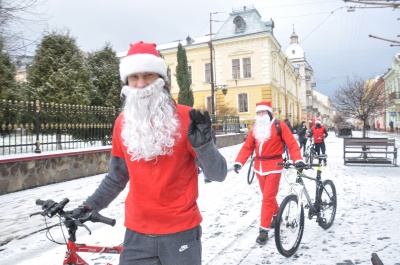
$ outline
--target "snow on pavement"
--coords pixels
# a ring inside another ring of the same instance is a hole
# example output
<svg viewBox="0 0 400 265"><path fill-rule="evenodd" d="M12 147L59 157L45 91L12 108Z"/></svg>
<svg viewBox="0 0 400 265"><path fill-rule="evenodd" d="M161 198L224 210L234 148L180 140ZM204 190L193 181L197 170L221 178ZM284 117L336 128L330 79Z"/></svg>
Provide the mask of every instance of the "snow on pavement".
<svg viewBox="0 0 400 265"><path fill-rule="evenodd" d="M397 229L400 225L400 198L398 194L400 186L400 167L381 165L343 165L343 139L336 137L331 131L326 141L328 158L328 166L323 168L322 179L330 179L335 183L338 199L338 208L333 226L329 230L324 230L318 226L314 219L305 221L305 228L301 244L296 254L289 258L281 256L277 250L272 237L264 247L255 243L258 232L261 202L261 195L256 178L250 186L246 180L249 163L244 166L239 175L232 171L233 162L242 144L219 149L227 160L229 172L226 180L221 183L214 182L206 184L199 178L200 195L198 201L199 206L204 219L202 223L203 233L203 265L241 264L245 265L266 264L334 264L340 265L361 264L370 264L371 253L376 252L385 264L400 264L400 234ZM52 199L59 201L67 197L71 200L66 209L75 208L94 191L104 176L104 174L8 194L0 196L0 210L2 214L0 218L0 265L16 264L20 265L35 264L62 264L65 250L65 246L50 242L46 237L46 231L34 232L45 228L44 218L40 216L29 217L29 214L41 209L34 204L36 199ZM117 224L114 228L103 224L86 223L92 231L91 236L83 227L78 230L78 243L116 245L122 242L124 233L123 220L124 200L129 189L125 189L107 209L103 210L102 215L117 219ZM104 264L111 259L117 265L118 256L101 256L86 253L85 257L93 264ZM287 192L287 185L282 177L278 201L282 201ZM52 228L51 233L56 241L63 241L63 236L59 228ZM312 195L314 194L314 183L306 180L307 187ZM370 132L371 137L388 137L386 133ZM49 225L55 224L57 219L47 219ZM396 139L396 144L399 149L399 136L392 134ZM361 136L361 132L354 132L354 136Z"/></svg>

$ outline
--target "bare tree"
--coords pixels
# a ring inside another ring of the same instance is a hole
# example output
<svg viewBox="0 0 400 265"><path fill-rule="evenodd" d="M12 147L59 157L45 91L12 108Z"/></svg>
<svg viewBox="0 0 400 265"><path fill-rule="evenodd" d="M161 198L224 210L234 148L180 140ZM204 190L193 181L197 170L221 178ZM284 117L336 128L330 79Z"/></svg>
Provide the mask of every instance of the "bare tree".
<svg viewBox="0 0 400 265"><path fill-rule="evenodd" d="M381 109L385 106L385 91L382 89L378 89L373 80L364 80L355 76L351 78L347 76L346 83L338 88L335 92L332 98L333 107L335 108L340 115L346 118L351 118L361 120L363 123L363 139L366 135L366 122L370 116L377 115Z"/></svg>
<svg viewBox="0 0 400 265"><path fill-rule="evenodd" d="M3 41L4 45L4 51L12 55L25 51L28 46L34 44L37 40L32 40L26 37L23 33L28 31L29 27L34 23L38 23L43 21L43 13L39 12L36 8L47 0L0 0L0 37Z"/></svg>

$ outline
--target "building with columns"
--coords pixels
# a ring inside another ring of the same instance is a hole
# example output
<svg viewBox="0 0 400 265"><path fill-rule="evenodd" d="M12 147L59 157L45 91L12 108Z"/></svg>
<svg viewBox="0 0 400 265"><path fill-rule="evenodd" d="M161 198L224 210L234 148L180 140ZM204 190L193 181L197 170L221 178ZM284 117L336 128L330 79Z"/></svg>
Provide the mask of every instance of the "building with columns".
<svg viewBox="0 0 400 265"><path fill-rule="evenodd" d="M389 130L389 122L393 121L395 127L397 127L397 122L400 122L400 53L396 53L393 58L391 67L382 77L384 82L386 102L385 119L385 123L383 128L386 128L386 130Z"/></svg>
<svg viewBox="0 0 400 265"><path fill-rule="evenodd" d="M306 121L317 118L321 118L322 122L327 125L331 123L332 113L332 102L328 97L320 93L315 90L316 84L314 80L314 72L310 64L307 62L304 50L299 43L299 39L293 27L293 32L290 38L290 44L285 51L286 56L288 57L296 69L300 76L300 89L299 87L300 102L302 107L301 112L301 119Z"/></svg>

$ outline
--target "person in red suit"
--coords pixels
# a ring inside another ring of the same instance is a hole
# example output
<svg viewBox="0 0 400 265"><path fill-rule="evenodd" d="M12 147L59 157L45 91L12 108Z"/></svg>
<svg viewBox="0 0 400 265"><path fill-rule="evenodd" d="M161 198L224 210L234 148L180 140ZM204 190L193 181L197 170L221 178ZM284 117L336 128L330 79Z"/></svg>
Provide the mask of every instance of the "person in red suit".
<svg viewBox="0 0 400 265"><path fill-rule="evenodd" d="M325 154L326 150L326 148L324 140L328 135L328 134L325 127L321 124L321 119L317 119L315 122L315 126L312 127L310 137L313 137L314 139L315 150L318 155L323 154ZM326 158L323 159L324 163L324 166L327 166L327 162ZM323 160L319 159L319 163L323 162L321 161Z"/></svg>
<svg viewBox="0 0 400 265"><path fill-rule="evenodd" d="M261 102L256 104L256 121L241 149L238 154L234 164L234 170L237 174L254 150L255 156L254 170L258 179L260 188L263 196L261 210L261 221L258 235L256 242L263 245L268 241L268 232L270 229L273 218L277 213L279 208L276 198L278 191L282 171L283 167L276 164L283 161L284 143L287 146L291 159L295 162L297 167L303 167L304 165L300 151L299 146L290 129L283 121L279 121L279 125L281 129L281 135L278 134L278 131L272 111L271 103L269 102Z"/></svg>
<svg viewBox="0 0 400 265"><path fill-rule="evenodd" d="M156 44L140 42L131 45L127 54L120 62L120 77L124 85L121 92L124 102L123 110L115 121L112 139L110 170L94 193L82 203L98 211L106 208L128 185L129 189L125 202L125 222L126 230L119 265L139 265L161 264L186 265L200 265L202 249L201 239L202 229L200 225L202 218L200 210L196 201L199 195L198 184L198 168L201 167L207 178L213 181L223 181L227 173L226 160L218 150L214 142L210 116L207 111L201 112L188 106L177 104L171 96L167 73L167 65L156 50Z"/></svg>

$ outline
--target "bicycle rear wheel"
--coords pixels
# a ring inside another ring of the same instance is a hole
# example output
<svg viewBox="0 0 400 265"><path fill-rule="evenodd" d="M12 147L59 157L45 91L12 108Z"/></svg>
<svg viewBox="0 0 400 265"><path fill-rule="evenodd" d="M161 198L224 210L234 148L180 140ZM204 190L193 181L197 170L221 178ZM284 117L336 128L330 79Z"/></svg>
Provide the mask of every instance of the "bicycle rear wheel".
<svg viewBox="0 0 400 265"><path fill-rule="evenodd" d="M313 164L313 161L316 155L314 147L311 147L308 155L309 156L308 158L308 162L309 164Z"/></svg>
<svg viewBox="0 0 400 265"><path fill-rule="evenodd" d="M320 220L318 223L323 229L327 229L331 227L334 221L336 213L337 205L337 198L336 189L334 183L330 180L324 180L322 184L323 185L323 189L321 192L319 211L319 216Z"/></svg>
<svg viewBox="0 0 400 265"><path fill-rule="evenodd" d="M302 237L304 229L304 210L301 204L299 206L298 197L292 194L287 196L282 202L279 208L277 216L277 220L275 228L275 241L277 249L283 256L289 257L293 255L297 250L300 244ZM301 207L300 215L297 214L298 207Z"/></svg>
<svg viewBox="0 0 400 265"><path fill-rule="evenodd" d="M254 178L255 174L253 164L254 164L254 160L255 158L253 157L250 164L247 177L247 181L249 185L251 184Z"/></svg>

